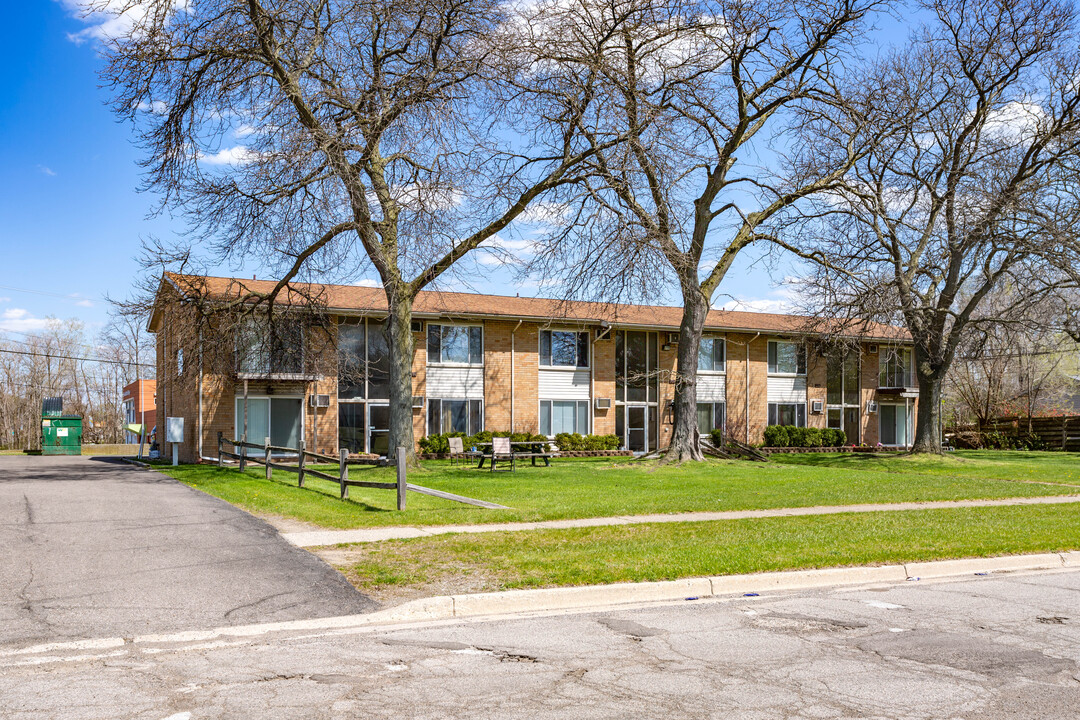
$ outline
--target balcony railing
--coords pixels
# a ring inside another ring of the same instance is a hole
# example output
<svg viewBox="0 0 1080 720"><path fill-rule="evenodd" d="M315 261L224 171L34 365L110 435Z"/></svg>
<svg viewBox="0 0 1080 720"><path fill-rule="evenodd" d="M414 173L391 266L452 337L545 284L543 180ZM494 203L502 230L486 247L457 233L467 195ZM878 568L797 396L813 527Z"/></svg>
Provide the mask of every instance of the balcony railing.
<svg viewBox="0 0 1080 720"><path fill-rule="evenodd" d="M916 383L914 373L907 371L887 371L879 374L879 389L894 388L912 388L916 387Z"/></svg>

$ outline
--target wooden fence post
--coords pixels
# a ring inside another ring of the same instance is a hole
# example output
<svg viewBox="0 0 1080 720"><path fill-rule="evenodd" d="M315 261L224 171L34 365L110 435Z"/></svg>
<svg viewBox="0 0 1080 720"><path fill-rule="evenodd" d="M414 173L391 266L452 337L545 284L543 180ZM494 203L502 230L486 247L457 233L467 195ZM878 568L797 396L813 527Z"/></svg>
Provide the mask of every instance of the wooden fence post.
<svg viewBox="0 0 1080 720"><path fill-rule="evenodd" d="M271 480L272 473L271 462L271 451L270 447L271 441L268 436L265 440L265 477L267 481Z"/></svg>
<svg viewBox="0 0 1080 720"><path fill-rule="evenodd" d="M339 448L339 470L341 499L348 499L348 473L347 458L349 452L347 448Z"/></svg>
<svg viewBox="0 0 1080 720"><path fill-rule="evenodd" d="M223 432L219 430L217 434L218 456L218 468L223 467L222 449L223 443Z"/></svg>
<svg viewBox="0 0 1080 720"><path fill-rule="evenodd" d="M239 468L241 472L245 472L246 468L246 455L248 448L246 447L247 437L246 432L241 434L241 444L240 451Z"/></svg>
<svg viewBox="0 0 1080 720"><path fill-rule="evenodd" d="M403 512L406 508L406 492L407 488L406 475L406 452L404 447L397 447L397 466L396 470L397 474L397 509Z"/></svg>
<svg viewBox="0 0 1080 720"><path fill-rule="evenodd" d="M305 441L301 438L299 445L298 472L298 488L304 488L304 478L305 452L306 446Z"/></svg>

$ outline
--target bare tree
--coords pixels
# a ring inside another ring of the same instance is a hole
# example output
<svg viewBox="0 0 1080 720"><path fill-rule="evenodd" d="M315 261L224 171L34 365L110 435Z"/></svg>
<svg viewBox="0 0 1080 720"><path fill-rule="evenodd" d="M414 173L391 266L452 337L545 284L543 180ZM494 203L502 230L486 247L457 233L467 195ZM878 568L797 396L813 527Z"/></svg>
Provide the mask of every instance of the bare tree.
<svg viewBox="0 0 1080 720"><path fill-rule="evenodd" d="M218 259L255 258L280 273L281 282L263 300L270 308L290 281L318 276L353 280L373 267L385 290L389 313L386 331L391 357L390 444L406 447L413 461L411 363L415 344L410 328L412 300L469 252L508 227L535 198L571 179L571 170L592 147L576 148L574 135L520 134L509 106L491 101L490 85L499 78L489 65L491 30L504 20L504 8L495 0L363 0L299 2L295 0L189 0L185 3L107 0L98 7L133 19L130 31L105 43L109 62L103 74L115 92L115 111L136 123L146 152L147 184L188 217L197 232L196 240L213 249ZM573 97L565 112L581 113L588 103ZM528 141L509 147L514 136Z"/></svg>
<svg viewBox="0 0 1080 720"><path fill-rule="evenodd" d="M858 150L853 146L838 148L831 156L802 154L800 139L788 132L802 126L835 127L833 116L859 113L845 104L838 83L845 58L878 2L872 0L778 3L732 0L689 2L672 0L549 0L535 4L518 35L535 59L532 73L518 80L526 93L541 97L551 93L595 94L605 113L595 118L553 118L569 132L573 120L592 145L588 183L563 194L564 222L547 238L534 272L565 277L567 293L607 299L629 292L647 296L669 277L677 281L683 304L676 369L673 437L664 461L702 460L696 411L699 344L714 296L739 253L757 241L785 242L765 226L805 197L826 190L843 175ZM612 138L626 138L611 148L604 147Z"/></svg>
<svg viewBox="0 0 1080 720"><path fill-rule="evenodd" d="M828 313L846 307L881 320L903 323L914 342L914 369L920 392L915 452L941 452L939 421L942 384L972 323L984 326L1075 284L1074 266L1080 254L1075 228L1080 217L1076 169L1080 125L1076 12L1071 3L1037 0L931 0L918 5L928 18L907 44L867 69L863 92L877 96L864 129L880 139L844 178L843 186L820 207L827 219L806 218L806 248L824 253L829 259L809 284ZM988 295L1007 284L1018 289L996 314L979 312ZM810 143L829 145L831 136L816 135Z"/></svg>

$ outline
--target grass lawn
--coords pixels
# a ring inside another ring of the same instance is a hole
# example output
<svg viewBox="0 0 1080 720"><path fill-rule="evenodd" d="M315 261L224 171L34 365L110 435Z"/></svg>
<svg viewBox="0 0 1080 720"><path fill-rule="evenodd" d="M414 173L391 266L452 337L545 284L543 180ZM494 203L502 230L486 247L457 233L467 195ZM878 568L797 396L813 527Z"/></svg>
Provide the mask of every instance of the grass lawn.
<svg viewBox="0 0 1080 720"><path fill-rule="evenodd" d="M760 519L443 536L323 549L318 553L337 567L360 589L390 604L428 595L537 587L666 580L689 577L837 566L893 563L937 559L1080 549L1080 524L1076 507L1060 505L882 512L829 516Z"/></svg>
<svg viewBox="0 0 1080 720"><path fill-rule="evenodd" d="M550 468L525 466L515 472L493 473L466 465L451 466L445 461L424 462L425 471L410 474L409 482L509 506L510 510L485 510L410 492L407 512L393 511L395 499L393 491L350 488L350 500L342 503L335 483L308 479L306 489L297 489L294 474L276 471L271 482L264 480L262 467L255 466L242 476L237 469L195 465L160 468L179 480L258 515L283 517L327 528L350 528L405 524L420 525L500 522L643 514L889 502L1080 494L1080 479L1069 465L1080 466L1080 455L1057 453L958 453L953 457L905 462L904 458L837 455L785 455L770 463L715 460L675 467L610 458L556 460ZM393 469L355 466L349 470L353 479L392 481ZM1072 486L1031 484L1016 479L1076 483Z"/></svg>
<svg viewBox="0 0 1080 720"><path fill-rule="evenodd" d="M839 470L865 470L878 472L913 473L960 477L1063 483L1080 485L1080 453L977 450L966 450L948 453L941 457L931 457L890 453L829 453L779 454L772 456L772 462L801 467L832 468Z"/></svg>

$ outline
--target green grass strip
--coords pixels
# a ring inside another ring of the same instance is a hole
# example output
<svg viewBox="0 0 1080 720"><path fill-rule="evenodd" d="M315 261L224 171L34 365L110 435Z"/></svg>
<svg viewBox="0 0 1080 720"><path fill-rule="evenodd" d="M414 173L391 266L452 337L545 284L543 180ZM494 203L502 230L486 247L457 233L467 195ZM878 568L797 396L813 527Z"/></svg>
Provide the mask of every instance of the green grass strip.
<svg viewBox="0 0 1080 720"><path fill-rule="evenodd" d="M678 578L814 568L893 563L1080 549L1080 514L1074 506L1012 506L1008 507L882 512L828 516L771 518L764 519L440 536L349 547L351 561L341 569L360 589L378 592L387 588L436 588L431 594L442 594L447 586L466 585L473 591L669 580Z"/></svg>
<svg viewBox="0 0 1080 720"><path fill-rule="evenodd" d="M1076 478L1080 455L1058 453L1000 454L992 458L934 458L916 463L895 457L862 459L847 455L790 455L769 463L718 460L675 467L613 459L559 459L549 468L525 465L514 472L496 473L441 461L426 462L424 471L411 474L409 481L439 490L506 505L512 510L487 510L410 493L407 512L397 513L393 491L350 488L350 501L341 502L337 484L311 479L304 490L296 487L296 475L276 470L268 483L260 466L242 474L236 469L202 465L160 468L179 480L256 514L281 516L327 528L490 523L666 513L924 501L938 501L1080 494L1080 478L1075 487L1033 484L1025 481ZM352 467L351 478L393 482L393 469Z"/></svg>

